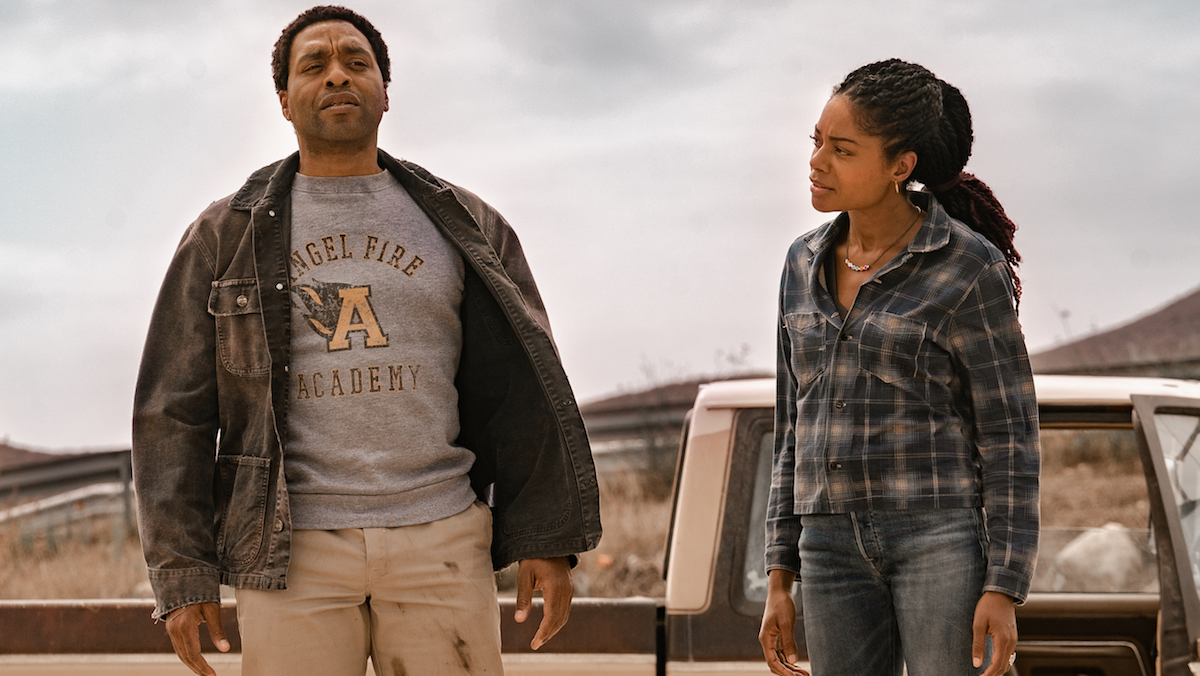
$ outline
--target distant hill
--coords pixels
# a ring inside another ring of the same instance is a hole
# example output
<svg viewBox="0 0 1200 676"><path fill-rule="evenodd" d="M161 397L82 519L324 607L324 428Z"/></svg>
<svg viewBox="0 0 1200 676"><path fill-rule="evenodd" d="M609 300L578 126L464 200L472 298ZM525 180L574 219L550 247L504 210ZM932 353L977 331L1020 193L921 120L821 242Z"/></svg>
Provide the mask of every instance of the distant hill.
<svg viewBox="0 0 1200 676"><path fill-rule="evenodd" d="M1197 289L1159 309L1116 328L1032 355L1030 359L1034 371L1040 373L1161 376L1187 378L1200 378L1200 289Z"/></svg>
<svg viewBox="0 0 1200 676"><path fill-rule="evenodd" d="M4 443L0 443L0 472L27 465L39 464L55 460L63 456L55 454L44 453L17 448Z"/></svg>

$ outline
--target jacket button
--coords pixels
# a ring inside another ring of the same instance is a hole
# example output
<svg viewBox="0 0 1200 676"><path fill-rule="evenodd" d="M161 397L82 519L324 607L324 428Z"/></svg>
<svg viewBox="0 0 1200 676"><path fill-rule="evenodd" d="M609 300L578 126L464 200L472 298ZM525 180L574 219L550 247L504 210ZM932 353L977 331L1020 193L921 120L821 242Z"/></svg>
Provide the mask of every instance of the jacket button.
<svg viewBox="0 0 1200 676"><path fill-rule="evenodd" d="M240 307L246 307L248 304L248 298L244 295L239 295L236 299L236 304Z"/></svg>
<svg viewBox="0 0 1200 676"><path fill-rule="evenodd" d="M283 283L277 283L275 288L280 291L284 290L284 286Z"/></svg>
<svg viewBox="0 0 1200 676"><path fill-rule="evenodd" d="M268 212L269 216L274 217L276 214L274 210L269 210Z"/></svg>
<svg viewBox="0 0 1200 676"><path fill-rule="evenodd" d="M274 531L278 533L283 530L284 525L281 519L276 519L274 525Z"/></svg>

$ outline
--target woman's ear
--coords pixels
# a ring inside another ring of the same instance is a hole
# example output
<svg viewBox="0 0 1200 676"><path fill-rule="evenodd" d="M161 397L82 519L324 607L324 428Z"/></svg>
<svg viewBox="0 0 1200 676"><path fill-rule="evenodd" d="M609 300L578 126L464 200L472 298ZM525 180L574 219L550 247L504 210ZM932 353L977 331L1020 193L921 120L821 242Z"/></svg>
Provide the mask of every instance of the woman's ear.
<svg viewBox="0 0 1200 676"><path fill-rule="evenodd" d="M893 181L898 185L904 185L909 179L917 164L918 159L915 151L906 151L899 154L893 163L892 173Z"/></svg>

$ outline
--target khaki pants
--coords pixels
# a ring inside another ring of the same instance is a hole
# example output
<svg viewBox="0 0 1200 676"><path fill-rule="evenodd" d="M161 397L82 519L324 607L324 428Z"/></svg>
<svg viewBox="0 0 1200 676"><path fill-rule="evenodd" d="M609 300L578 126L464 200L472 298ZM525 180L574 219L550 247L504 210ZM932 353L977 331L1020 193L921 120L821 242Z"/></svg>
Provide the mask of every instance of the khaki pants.
<svg viewBox="0 0 1200 676"><path fill-rule="evenodd" d="M491 516L489 508L477 502L460 514L428 524L390 528L349 529L332 531L300 530L293 533L287 590L237 590L237 610L243 645L243 676L313 675L328 676L362 676L369 654L378 676L418 676L447 674L502 675L498 606L490 556Z"/></svg>

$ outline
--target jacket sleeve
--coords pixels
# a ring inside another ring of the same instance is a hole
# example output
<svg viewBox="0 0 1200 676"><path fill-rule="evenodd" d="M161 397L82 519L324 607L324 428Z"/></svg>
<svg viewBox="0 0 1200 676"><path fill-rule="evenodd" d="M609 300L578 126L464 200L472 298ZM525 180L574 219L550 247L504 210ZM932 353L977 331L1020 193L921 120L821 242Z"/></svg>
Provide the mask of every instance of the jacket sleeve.
<svg viewBox="0 0 1200 676"><path fill-rule="evenodd" d="M498 213L470 192L454 186L456 195L487 240L504 273L490 278L496 295L484 289L481 275L468 274L463 304L464 347L458 380L462 442L478 454L471 478L477 492L484 493L492 486L494 524L493 561L498 569L514 561L529 558L571 557L595 547L601 535L598 486L584 425L551 334L546 311L516 234ZM504 307L513 312L507 319ZM488 336L481 341L469 337Z"/></svg>
<svg viewBox="0 0 1200 676"><path fill-rule="evenodd" d="M217 385L215 371L215 325L208 311L208 300L215 273L213 256L197 235L198 224L190 226L170 263L154 309L142 357L134 399L132 453L141 539L156 603L154 618L160 618L175 608L200 602L219 601L217 558L213 529L214 519L213 481L218 423Z"/></svg>
<svg viewBox="0 0 1200 676"><path fill-rule="evenodd" d="M1030 364L1012 298L1013 294L1007 266L1001 260L984 269L955 312L951 327L951 341L966 384L974 416L974 437L981 461L983 497L989 545L984 590L1001 592L1023 603L1030 589L1037 552L1039 528L1039 482L1040 460L1037 407Z"/></svg>

